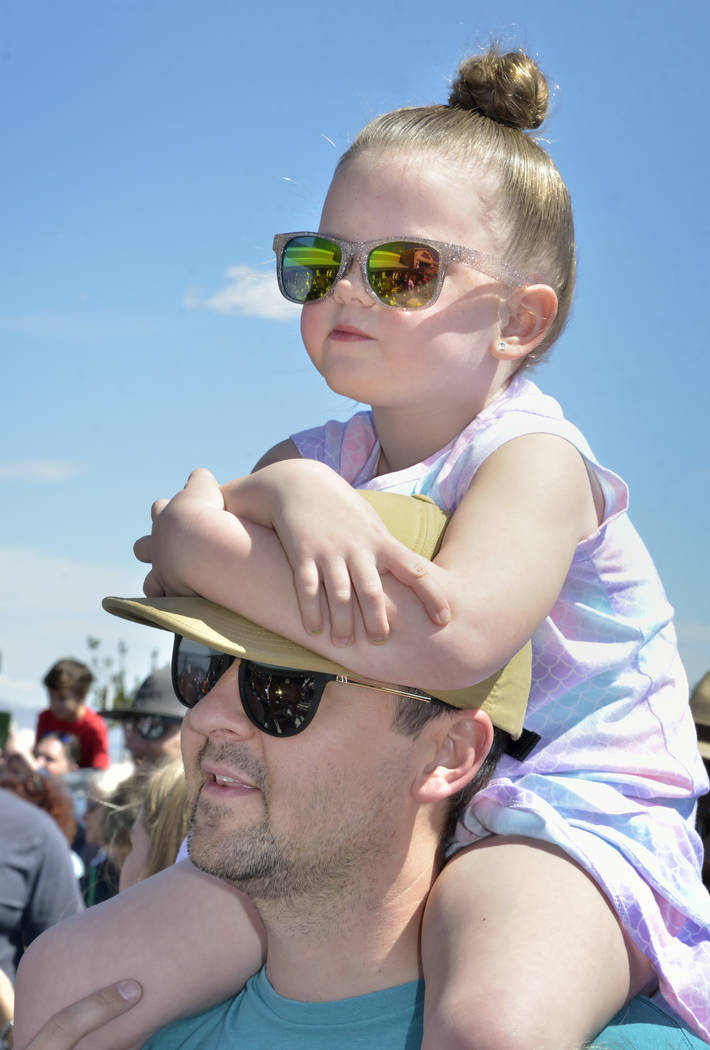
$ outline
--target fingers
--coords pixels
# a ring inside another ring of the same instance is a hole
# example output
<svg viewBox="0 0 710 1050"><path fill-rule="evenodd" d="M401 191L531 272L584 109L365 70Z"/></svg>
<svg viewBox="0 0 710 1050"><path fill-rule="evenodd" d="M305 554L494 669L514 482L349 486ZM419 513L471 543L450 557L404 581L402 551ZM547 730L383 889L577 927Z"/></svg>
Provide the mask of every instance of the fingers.
<svg viewBox="0 0 710 1050"><path fill-rule="evenodd" d="M140 561L148 564L152 563L152 556L151 543L152 537L149 535L144 535L134 543L133 550L135 557Z"/></svg>
<svg viewBox="0 0 710 1050"><path fill-rule="evenodd" d="M313 558L305 558L294 572L294 581L303 624L307 632L314 635L322 632L325 618L329 619L331 640L336 647L346 647L354 642L356 621L361 621L369 641L376 644L386 641L390 633L387 600L381 578L388 571L412 591L436 626L444 626L451 620L451 610L447 596L427 560L396 544L376 563L371 551L364 549L350 553L348 557L334 557L317 561Z"/></svg>
<svg viewBox="0 0 710 1050"><path fill-rule="evenodd" d="M303 626L310 635L319 635L323 629L323 618L321 604L321 585L319 571L314 559L305 559L294 571L294 583Z"/></svg>
<svg viewBox="0 0 710 1050"><path fill-rule="evenodd" d="M394 557L387 557L385 565L386 569L402 583L411 589L422 604L429 617L436 626L444 626L451 621L451 608L447 596L432 571L432 563L411 552L407 551L403 557L398 554Z"/></svg>
<svg viewBox="0 0 710 1050"><path fill-rule="evenodd" d="M211 488L218 485L215 475L211 471L206 468L195 468L189 475L186 483L185 488L189 487L196 490L203 488Z"/></svg>
<svg viewBox="0 0 710 1050"><path fill-rule="evenodd" d="M146 597L162 597L166 595L166 590L159 576L153 568L145 577L143 585L143 591Z"/></svg>
<svg viewBox="0 0 710 1050"><path fill-rule="evenodd" d="M198 468L189 475L183 491L192 498L198 499L214 506L224 507L224 495L214 475L205 468Z"/></svg>
<svg viewBox="0 0 710 1050"><path fill-rule="evenodd" d="M379 572L368 551L360 555L354 555L347 561L343 558L325 560L319 566L314 559L306 559L293 574L302 621L307 632L314 635L322 632L325 618L329 621L332 644L338 647L346 647L354 641L356 620L361 619L368 638L373 643L385 641L389 634L386 600Z"/></svg>
<svg viewBox="0 0 710 1050"><path fill-rule="evenodd" d="M155 501L154 502L151 507L151 520L154 522L170 501L164 497Z"/></svg>
<svg viewBox="0 0 710 1050"><path fill-rule="evenodd" d="M135 980L123 980L102 989L67 1007L56 1014L48 1021L34 1039L26 1046L25 1050L72 1050L81 1038L133 1007L142 997L142 988Z"/></svg>
<svg viewBox="0 0 710 1050"><path fill-rule="evenodd" d="M305 558L294 571L294 583L303 625L308 634L315 635L322 633L325 617L330 621L331 642L340 648L350 645L353 640L353 608L354 596L347 564L341 559L325 561L320 567L313 558Z"/></svg>
<svg viewBox="0 0 710 1050"><path fill-rule="evenodd" d="M349 567L343 559L339 558L324 564L321 570L324 591L327 602L331 628L331 642L338 647L345 647L352 644L354 637L354 610L353 606L354 596Z"/></svg>
<svg viewBox="0 0 710 1050"><path fill-rule="evenodd" d="M376 644L387 640L390 630L387 613L387 602L382 583L382 579L376 564L371 557L354 554L350 563L350 573L362 621L369 641Z"/></svg>

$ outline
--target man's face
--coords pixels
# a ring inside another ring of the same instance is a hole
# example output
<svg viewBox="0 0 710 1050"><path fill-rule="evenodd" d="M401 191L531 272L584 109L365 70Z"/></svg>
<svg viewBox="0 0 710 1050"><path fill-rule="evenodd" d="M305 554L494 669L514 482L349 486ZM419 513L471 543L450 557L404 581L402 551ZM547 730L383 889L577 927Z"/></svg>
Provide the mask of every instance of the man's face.
<svg viewBox="0 0 710 1050"><path fill-rule="evenodd" d="M170 719L165 719L158 716L137 716L135 720L129 720L124 723L124 739L126 747L136 764L141 765L159 764L163 762L180 756L180 734L181 722ZM154 740L149 738L159 733Z"/></svg>
<svg viewBox="0 0 710 1050"><path fill-rule="evenodd" d="M57 737L48 737L39 741L34 751L34 756L39 768L43 768L57 776L62 776L78 767L68 759L64 745Z"/></svg>
<svg viewBox="0 0 710 1050"><path fill-rule="evenodd" d="M312 723L299 735L278 739L262 733L246 718L238 695L237 672L239 661L235 661L215 686L185 717L182 734L183 754L192 819L189 839L190 857L197 866L231 883L256 900L274 900L360 884L365 893L370 874L387 859L410 831L403 818L417 760L420 739L401 735L391 728L395 698L369 690L329 683Z"/></svg>

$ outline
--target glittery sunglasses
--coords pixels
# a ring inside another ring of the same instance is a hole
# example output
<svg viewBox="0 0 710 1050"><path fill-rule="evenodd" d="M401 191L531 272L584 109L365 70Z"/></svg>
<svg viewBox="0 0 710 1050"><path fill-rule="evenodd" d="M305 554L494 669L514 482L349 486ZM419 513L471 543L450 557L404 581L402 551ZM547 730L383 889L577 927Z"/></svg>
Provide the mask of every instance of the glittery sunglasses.
<svg viewBox="0 0 710 1050"><path fill-rule="evenodd" d="M439 296L448 265L455 262L463 263L507 285L520 286L531 283L529 277L509 265L481 252L446 242L400 238L384 241L355 242L332 236L306 232L276 234L273 243L277 264L277 275L280 291L287 300L300 304L317 301L330 295L355 260L359 264L364 284L371 296L378 302L395 309L416 310L431 306Z"/></svg>

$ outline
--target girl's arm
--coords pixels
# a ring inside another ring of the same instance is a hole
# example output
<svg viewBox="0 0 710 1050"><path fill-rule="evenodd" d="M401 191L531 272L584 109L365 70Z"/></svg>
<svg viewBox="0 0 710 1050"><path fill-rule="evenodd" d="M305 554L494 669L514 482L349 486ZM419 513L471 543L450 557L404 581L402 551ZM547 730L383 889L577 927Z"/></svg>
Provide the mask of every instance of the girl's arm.
<svg viewBox="0 0 710 1050"><path fill-rule="evenodd" d="M354 616L352 643L345 652L326 633L310 634L303 625L291 567L278 534L270 527L225 511L224 494L208 471L195 471L184 490L170 502L155 505L153 535L138 542L135 553L154 566L146 581L146 594L198 593L370 678L405 684L453 689L463 687L496 671L529 639L554 604L566 576L578 541L596 529L599 518L585 464L579 452L558 436L539 434L514 439L495 452L480 468L447 529L441 551L428 567L432 593L441 592L452 612L446 626L435 626L412 589L387 570L380 576L390 634L385 645L371 646L361 620ZM296 468L309 474L296 503L306 506L311 524L307 535L319 536L342 498L348 500L341 526L346 544L357 524L362 543L376 563L384 547L374 530L367 536L367 515L359 515L361 501L328 467L306 460L276 464L273 469ZM258 489L270 467L238 483L252 516L267 520L268 501ZM339 554L327 551L322 579L339 572ZM227 486L229 505L236 505L239 488Z"/></svg>
<svg viewBox="0 0 710 1050"><path fill-rule="evenodd" d="M144 996L136 1007L77 1044L78 1050L127 1050L140 1047L152 1032L173 1019L201 1010L236 993L264 961L264 941L260 922L249 900L220 881L200 872L188 861L183 861L97 906L50 928L27 949L18 968L15 1008L15 1047L22 1050L56 1012L98 988L129 975L141 984Z"/></svg>
<svg viewBox="0 0 710 1050"><path fill-rule="evenodd" d="M114 1018L126 1012L138 1002L143 991L136 982L130 979L124 979L101 989L62 1009L50 1019L30 1044L25 1044L24 1050L75 1050L83 1036L90 1034ZM23 1050L17 1043L17 1050Z"/></svg>

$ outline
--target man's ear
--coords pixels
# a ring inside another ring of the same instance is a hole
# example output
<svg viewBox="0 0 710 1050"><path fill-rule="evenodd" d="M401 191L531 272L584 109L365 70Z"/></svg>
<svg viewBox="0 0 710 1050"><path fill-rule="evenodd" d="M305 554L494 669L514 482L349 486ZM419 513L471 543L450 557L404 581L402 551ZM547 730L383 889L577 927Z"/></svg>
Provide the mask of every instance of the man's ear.
<svg viewBox="0 0 710 1050"><path fill-rule="evenodd" d="M436 803L452 796L465 787L479 769L489 752L493 741L494 730L489 716L479 709L458 711L452 718L443 717L429 723L430 728L440 730L432 736L432 756L421 769L413 785L413 795L416 801L423 803Z"/></svg>
<svg viewBox="0 0 710 1050"><path fill-rule="evenodd" d="M537 284L523 287L515 291L507 304L507 319L503 320L499 337L491 346L491 354L496 358L502 360L520 360L537 347L544 339L557 314L558 304L556 293L549 285Z"/></svg>

